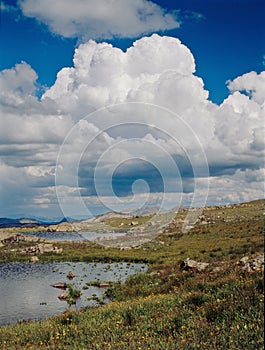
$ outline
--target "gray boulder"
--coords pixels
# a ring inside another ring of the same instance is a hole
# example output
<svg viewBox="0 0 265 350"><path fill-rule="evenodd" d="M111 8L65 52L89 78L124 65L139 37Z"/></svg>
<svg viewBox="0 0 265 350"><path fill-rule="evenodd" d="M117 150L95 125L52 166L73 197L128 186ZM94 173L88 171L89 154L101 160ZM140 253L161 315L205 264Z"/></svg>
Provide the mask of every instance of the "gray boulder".
<svg viewBox="0 0 265 350"><path fill-rule="evenodd" d="M199 272L203 271L208 267L209 263L202 262L198 262L189 258L187 258L181 262L180 267L182 270L189 271L194 271Z"/></svg>
<svg viewBox="0 0 265 350"><path fill-rule="evenodd" d="M30 258L30 262L35 263L39 261L39 258L37 256L33 256Z"/></svg>
<svg viewBox="0 0 265 350"><path fill-rule="evenodd" d="M253 258L250 258L247 256L244 257L239 260L238 265L244 270L248 272L250 272L264 269L264 254L260 254Z"/></svg>

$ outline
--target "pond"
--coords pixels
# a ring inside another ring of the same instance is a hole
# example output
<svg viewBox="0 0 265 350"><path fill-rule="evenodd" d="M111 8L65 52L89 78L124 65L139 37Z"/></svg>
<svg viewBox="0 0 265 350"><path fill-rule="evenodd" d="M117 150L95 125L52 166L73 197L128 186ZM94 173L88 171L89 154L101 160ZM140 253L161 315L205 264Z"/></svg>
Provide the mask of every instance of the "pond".
<svg viewBox="0 0 265 350"><path fill-rule="evenodd" d="M120 233L122 232L97 233L99 232L24 232L27 234L33 235L37 237L46 239L50 240L61 241L84 241L88 240L92 241L96 238L111 237L117 237L126 235L126 232Z"/></svg>
<svg viewBox="0 0 265 350"><path fill-rule="evenodd" d="M96 298L102 299L106 289L94 286L89 286L89 282L110 282L119 281L123 282L130 276L139 272L144 271L148 268L146 264L130 263L85 263L81 262L75 263L62 262L58 263L35 264L31 263L6 263L0 264L0 326L4 325L22 320L26 320L30 319L37 320L64 312L68 306L66 301L59 300L58 296L62 293L62 290L52 287L53 284L63 282L72 283L75 288L82 291L82 294L73 307L78 310L86 306L91 306L97 304ZM71 271L75 276L71 281L67 278L67 274ZM106 298L103 302L110 302Z"/></svg>

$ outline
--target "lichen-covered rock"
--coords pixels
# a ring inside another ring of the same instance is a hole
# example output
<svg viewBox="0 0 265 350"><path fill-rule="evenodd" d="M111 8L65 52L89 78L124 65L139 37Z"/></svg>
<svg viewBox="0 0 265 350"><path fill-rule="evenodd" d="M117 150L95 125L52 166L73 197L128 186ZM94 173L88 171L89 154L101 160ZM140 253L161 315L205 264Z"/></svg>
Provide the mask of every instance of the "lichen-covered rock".
<svg viewBox="0 0 265 350"><path fill-rule="evenodd" d="M200 272L205 270L209 265L209 263L202 262L198 262L189 258L187 258L181 262L180 267L182 270L189 271L189 270L194 271Z"/></svg>
<svg viewBox="0 0 265 350"><path fill-rule="evenodd" d="M260 270L264 269L264 254L260 254L253 258L250 258L247 256L244 257L239 260L238 265L244 270L248 272Z"/></svg>
<svg viewBox="0 0 265 350"><path fill-rule="evenodd" d="M23 242L31 242L44 241L44 240L38 237L36 237L32 235L23 234L19 233L3 232L1 232L0 235L0 242L2 245L13 244L17 244Z"/></svg>
<svg viewBox="0 0 265 350"><path fill-rule="evenodd" d="M62 252L62 248L59 248L55 246L52 245L54 244L46 243L40 243L33 246L28 247L19 251L22 253L30 255L32 254L36 255L37 254L42 254L51 252L57 254L63 253Z"/></svg>

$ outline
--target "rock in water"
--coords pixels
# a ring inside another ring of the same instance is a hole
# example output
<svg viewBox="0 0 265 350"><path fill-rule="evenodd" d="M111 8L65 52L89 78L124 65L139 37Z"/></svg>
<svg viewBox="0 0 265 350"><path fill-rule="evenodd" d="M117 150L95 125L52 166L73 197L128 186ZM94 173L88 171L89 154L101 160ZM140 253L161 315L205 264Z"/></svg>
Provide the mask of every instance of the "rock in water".
<svg viewBox="0 0 265 350"><path fill-rule="evenodd" d="M66 300L66 298L67 298L69 294L68 291L64 291L66 292L63 292L57 297L61 300Z"/></svg>
<svg viewBox="0 0 265 350"><path fill-rule="evenodd" d="M72 272L70 271L67 275L68 280L69 279L73 279L76 275Z"/></svg>
<svg viewBox="0 0 265 350"><path fill-rule="evenodd" d="M58 282L60 283L56 283L52 285L52 287L62 289L67 289L67 284L64 282Z"/></svg>

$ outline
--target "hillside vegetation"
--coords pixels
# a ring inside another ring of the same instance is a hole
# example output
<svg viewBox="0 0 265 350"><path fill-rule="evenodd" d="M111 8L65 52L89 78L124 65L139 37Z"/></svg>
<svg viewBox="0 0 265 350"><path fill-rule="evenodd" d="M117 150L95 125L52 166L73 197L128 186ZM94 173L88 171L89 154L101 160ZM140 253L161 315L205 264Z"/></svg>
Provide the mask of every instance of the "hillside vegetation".
<svg viewBox="0 0 265 350"><path fill-rule="evenodd" d="M253 259L264 252L264 223L263 218L264 204L261 200L234 206L205 208L195 226L186 233L182 232L181 223L186 214L185 210L180 211L173 222L166 228L164 233L141 246L125 250L106 247L90 243L72 243L68 242L56 243L57 248L64 248L61 254L44 253L39 258L41 262L50 261L142 261L149 264L149 271L129 278L125 285L117 284L105 292L113 300L110 304L100 307L88 308L79 312L69 309L62 315L38 322L25 322L0 328L0 349L131 349L159 349L163 350L182 349L263 349L264 341L263 333L264 313L264 268L255 266ZM0 248L0 261L25 260L30 258L10 250L13 245L5 245ZM188 258L208 264L202 270L195 268L183 269L183 261ZM118 218L108 223L112 225L121 225Z"/></svg>

